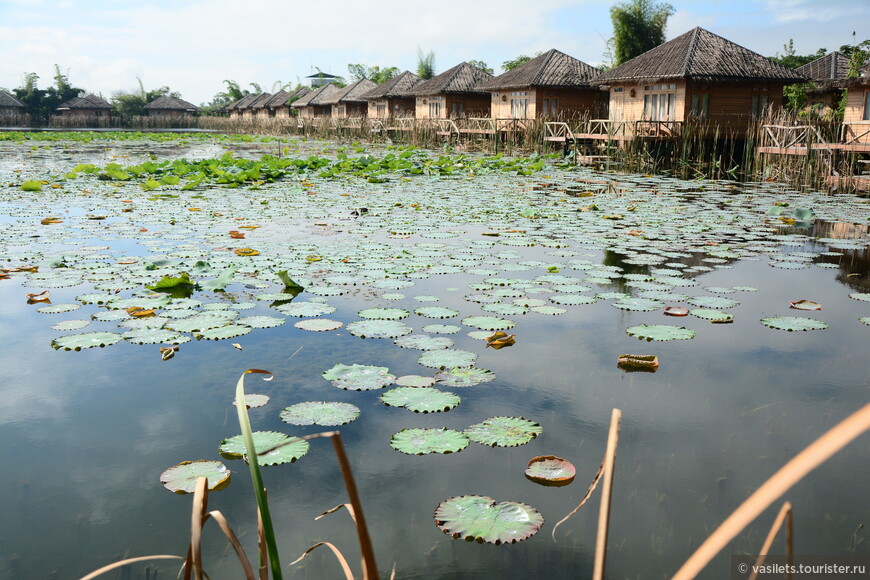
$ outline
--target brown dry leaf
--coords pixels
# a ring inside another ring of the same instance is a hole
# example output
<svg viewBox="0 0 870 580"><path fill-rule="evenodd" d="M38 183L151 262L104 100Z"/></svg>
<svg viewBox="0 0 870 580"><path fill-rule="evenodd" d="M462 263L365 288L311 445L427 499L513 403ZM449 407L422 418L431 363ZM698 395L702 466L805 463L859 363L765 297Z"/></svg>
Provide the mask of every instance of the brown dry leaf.
<svg viewBox="0 0 870 580"><path fill-rule="evenodd" d="M39 293L27 293L26 296L28 304L40 303L41 302L50 303L50 291L47 290Z"/></svg>
<svg viewBox="0 0 870 580"><path fill-rule="evenodd" d="M499 331L486 338L487 343L486 347L491 347L497 350L515 344L515 334L508 334Z"/></svg>
<svg viewBox="0 0 870 580"><path fill-rule="evenodd" d="M172 346L170 347L160 347L160 351L162 360L166 361L174 357L175 352L179 351L179 346Z"/></svg>
<svg viewBox="0 0 870 580"><path fill-rule="evenodd" d="M628 372L656 372L659 366L658 358L654 355L646 355L624 354L618 357L618 367L622 370Z"/></svg>
<svg viewBox="0 0 870 580"><path fill-rule="evenodd" d="M256 256L260 254L260 252L254 249L248 248L239 248L233 251L235 254L241 256Z"/></svg>
<svg viewBox="0 0 870 580"><path fill-rule="evenodd" d="M58 224L63 222L64 221L60 218L54 217L49 217L42 219L40 223L43 225Z"/></svg>
<svg viewBox="0 0 870 580"><path fill-rule="evenodd" d="M238 350L242 351L243 349L243 347L238 343L232 343L232 346Z"/></svg>
<svg viewBox="0 0 870 580"><path fill-rule="evenodd" d="M134 306L126 309L125 311L130 315L136 318L142 318L155 316L154 310L146 309L138 306Z"/></svg>

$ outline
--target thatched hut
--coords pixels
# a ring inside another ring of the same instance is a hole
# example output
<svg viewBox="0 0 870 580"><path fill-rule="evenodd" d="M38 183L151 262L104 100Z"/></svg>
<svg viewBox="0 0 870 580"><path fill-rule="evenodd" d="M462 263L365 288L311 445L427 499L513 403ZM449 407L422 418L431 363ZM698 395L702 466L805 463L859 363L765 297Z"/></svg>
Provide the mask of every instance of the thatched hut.
<svg viewBox="0 0 870 580"><path fill-rule="evenodd" d="M846 99L841 140L845 145L852 146L859 150L866 151L870 150L870 98L870 63L862 67L860 77L840 80L838 85L846 90Z"/></svg>
<svg viewBox="0 0 870 580"><path fill-rule="evenodd" d="M312 90L303 86L293 91L289 91L282 90L272 96L272 98L265 103L265 107L268 111L269 117L284 118L288 118L292 116L292 112L291 104Z"/></svg>
<svg viewBox="0 0 870 580"><path fill-rule="evenodd" d="M257 99L259 95L253 94L248 94L237 101L229 105L224 110L229 113L232 118L239 118L243 117L245 111L253 101Z"/></svg>
<svg viewBox="0 0 870 580"><path fill-rule="evenodd" d="M378 85L369 79L360 79L342 88L337 92L322 99L321 104L331 106L331 117L337 119L366 117L368 110L368 102L361 96L376 87Z"/></svg>
<svg viewBox="0 0 870 580"><path fill-rule="evenodd" d="M332 84L326 84L310 92L291 104L291 108L295 111L298 111L298 116L305 119L312 119L318 117L330 117L332 108L330 104L323 104L323 100L339 92L342 89Z"/></svg>
<svg viewBox="0 0 870 580"><path fill-rule="evenodd" d="M242 117L248 119L252 120L259 117L260 118L268 117L268 111L265 107L266 102L270 100L272 96L270 93L261 93L252 101L248 105L242 112Z"/></svg>
<svg viewBox="0 0 870 580"><path fill-rule="evenodd" d="M491 115L493 119L523 119L527 118L568 119L583 117L600 118L606 115L608 94L596 85L590 84L590 80L599 74L599 70L554 48L487 82L482 84L480 88L491 92Z"/></svg>
<svg viewBox="0 0 870 580"><path fill-rule="evenodd" d="M63 103L56 108L56 112L59 116L67 118L74 117L80 122L96 122L102 125L109 120L113 109L111 105L99 96L91 94L81 97L75 97Z"/></svg>
<svg viewBox="0 0 870 580"><path fill-rule="evenodd" d="M368 102L368 117L380 119L407 117L414 117L416 99L407 93L423 81L418 76L408 71L406 71L377 86L361 96Z"/></svg>
<svg viewBox="0 0 870 580"><path fill-rule="evenodd" d="M807 97L806 110L822 115L836 109L842 96L843 89L837 83L848 76L850 59L841 53L834 51L809 63L797 68L795 72L810 80L813 86L807 90Z"/></svg>
<svg viewBox="0 0 870 580"><path fill-rule="evenodd" d="M0 89L0 120L5 120L9 121L21 118L26 114L28 107L7 92Z"/></svg>
<svg viewBox="0 0 870 580"><path fill-rule="evenodd" d="M416 97L415 116L419 119L441 119L465 117L489 117L491 100L489 91L478 88L483 84L494 79L492 75L470 64L463 62L440 74L413 87L407 93Z"/></svg>
<svg viewBox="0 0 870 580"><path fill-rule="evenodd" d="M781 108L783 101L783 85L804 81L804 77L793 70L708 31L697 27L598 76L593 83L610 85L609 119L613 121L647 121L651 125L678 127L680 123L693 119L702 121L709 131L744 136L753 118L760 118Z"/></svg>
<svg viewBox="0 0 870 580"><path fill-rule="evenodd" d="M192 117L199 111L198 107L180 98L164 95L150 102L143 107L149 117L154 118L170 120L174 120L187 119Z"/></svg>

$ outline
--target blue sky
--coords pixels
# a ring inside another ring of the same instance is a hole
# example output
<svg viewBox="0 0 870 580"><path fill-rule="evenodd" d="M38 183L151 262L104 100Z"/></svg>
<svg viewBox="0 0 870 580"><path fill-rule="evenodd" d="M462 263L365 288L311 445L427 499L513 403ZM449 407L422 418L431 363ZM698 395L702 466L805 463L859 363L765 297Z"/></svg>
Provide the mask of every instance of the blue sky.
<svg viewBox="0 0 870 580"><path fill-rule="evenodd" d="M602 63L606 40L612 33L608 0L439 0L324 0L317 2L258 0L0 0L0 87L16 88L26 72L37 72L42 88L51 84L56 62L75 85L110 98L114 92L136 90L140 77L147 90L167 85L195 104L208 102L225 87L223 79L232 79L245 86L254 81L270 91L276 81L297 83L316 68L346 77L348 62L415 70L418 48L435 53L437 73L468 59L484 60L499 73L502 61L555 48L593 65ZM670 19L666 35L670 39L698 25L764 55L780 54L791 37L798 54L810 54L821 48L832 50L852 41L853 30L859 41L870 37L870 2L863 0L673 0L675 13Z"/></svg>

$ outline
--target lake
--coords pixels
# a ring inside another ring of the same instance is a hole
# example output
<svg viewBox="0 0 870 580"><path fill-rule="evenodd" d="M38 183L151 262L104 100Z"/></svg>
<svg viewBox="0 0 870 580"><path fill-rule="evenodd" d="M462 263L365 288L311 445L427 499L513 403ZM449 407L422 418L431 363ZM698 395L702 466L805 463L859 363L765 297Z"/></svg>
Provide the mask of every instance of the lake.
<svg viewBox="0 0 870 580"><path fill-rule="evenodd" d="M211 136L116 140L110 137L84 141L0 141L0 268L12 270L0 284L0 439L7 454L0 475L0 579L76 578L122 557L187 553L192 496L173 494L158 481L162 472L181 461L220 460L232 471L230 486L209 495L209 507L224 513L253 559L256 551L256 507L246 466L217 452L222 440L240 433L232 400L237 380L247 368L268 369L274 380L247 375L246 392L269 395L269 404L249 410L254 429L302 436L334 427L288 425L279 418L283 408L305 401L351 402L361 415L340 429L352 465L383 577L395 565L397 579L591 578L600 491L551 537L553 525L577 505L603 460L612 408L622 409L608 547L608 578L668 578L740 503L791 457L869 400L870 214L867 198L795 190L784 184L693 181L564 167L547 158L545 167L526 176L471 155L452 164L452 174L431 170L435 152L411 152L407 158L427 170L325 177L315 170L229 189L211 180L185 191L178 185L145 186L146 176L98 178L105 165L220 158L227 150L242 158L385 157L405 150L307 141L239 141ZM298 565L286 566L317 541L333 541L358 571L356 533L346 511L313 518L348 499L329 440L313 439L308 453L291 464L262 467L286 578L341 578L341 570L328 550L320 547ZM867 554L869 437L866 433L786 493L794 509L797 554ZM394 378L436 375L442 361L458 375L483 368L495 379L465 387L433 386L461 397L460 403L446 412L416 413L380 401L397 384L363 391L339 389L322 375L337 364L385 367ZM466 494L532 505L545 519L539 533L515 544L495 545L453 539L436 528L433 513L441 501ZM539 436L508 448L470 442L460 453L410 455L391 448L392 435L413 428L465 430L491 417L522 417L542 426ZM779 508L778 502L747 528L700 576L727 578L730 554L756 554ZM204 537L204 567L213 580L243 577L232 550L212 521ZM576 481L564 487L540 486L523 476L528 460L541 455L563 456L577 468ZM225 289L154 295L145 287L184 272L196 283L225 279ZM178 565L160 560L104 576L114 578L174 578ZM658 372L623 372L616 361L624 353L657 355ZM407 336L448 338L453 344L443 351L408 348ZM497 327L517 336L510 348L487 348L485 338ZM342 323L336 330L310 332L294 324L320 318ZM98 333L106 347L75 349L84 333ZM284 272L305 290L286 294L278 272ZM155 309L156 316L136 318L125 309L138 305ZM679 318L662 315L665 306L685 307L694 313ZM821 304L820 311L789 308L800 299ZM27 296L48 290L51 302L28 303ZM179 346L171 360L161 360L160 345ZM20 188L28 180L44 181L39 192ZM78 164L92 164L100 170L72 172Z"/></svg>

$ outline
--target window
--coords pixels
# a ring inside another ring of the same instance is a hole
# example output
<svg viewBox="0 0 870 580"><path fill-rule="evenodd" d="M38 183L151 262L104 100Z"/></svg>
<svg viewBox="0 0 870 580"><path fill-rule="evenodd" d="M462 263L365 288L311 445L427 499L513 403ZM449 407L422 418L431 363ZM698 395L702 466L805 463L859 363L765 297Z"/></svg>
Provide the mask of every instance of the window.
<svg viewBox="0 0 870 580"><path fill-rule="evenodd" d="M542 100L542 116L555 116L557 112L558 104L558 99L546 99L546 98Z"/></svg>
<svg viewBox="0 0 870 580"><path fill-rule="evenodd" d="M387 108L386 104L377 104L376 107L376 114L377 118L385 118L387 115Z"/></svg>
<svg viewBox="0 0 870 580"><path fill-rule="evenodd" d="M764 94L753 94L751 102L751 116L754 118L759 118L765 114L768 106L768 95Z"/></svg>
<svg viewBox="0 0 870 580"><path fill-rule="evenodd" d="M866 91L864 97L864 109L862 119L866 121L870 120L870 91Z"/></svg>
<svg viewBox="0 0 870 580"><path fill-rule="evenodd" d="M696 117L705 119L709 117L709 94L706 93L702 94L692 94L692 101L691 114Z"/></svg>
<svg viewBox="0 0 870 580"><path fill-rule="evenodd" d="M663 84L659 85L650 85L644 86L644 108L643 117L645 120L658 121L674 121L675 117L675 111L676 89L675 84Z"/></svg>
<svg viewBox="0 0 870 580"><path fill-rule="evenodd" d="M458 117L464 115L464 103L460 102L454 102L451 109L452 117Z"/></svg>
<svg viewBox="0 0 870 580"><path fill-rule="evenodd" d="M442 103L439 101L431 101L429 104L429 118L442 118Z"/></svg>

